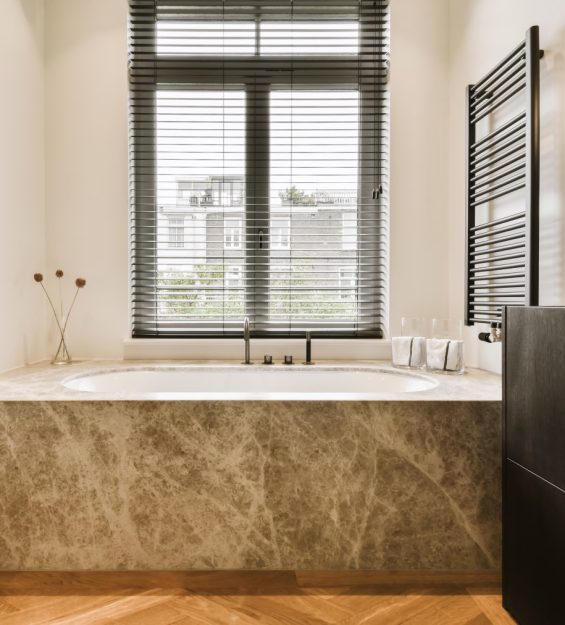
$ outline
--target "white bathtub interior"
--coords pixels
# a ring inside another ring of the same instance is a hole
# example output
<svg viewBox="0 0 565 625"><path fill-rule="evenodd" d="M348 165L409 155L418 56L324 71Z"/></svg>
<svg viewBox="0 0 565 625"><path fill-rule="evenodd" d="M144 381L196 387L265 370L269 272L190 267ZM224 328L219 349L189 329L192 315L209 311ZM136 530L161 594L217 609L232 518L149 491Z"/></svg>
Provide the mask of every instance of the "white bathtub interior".
<svg viewBox="0 0 565 625"><path fill-rule="evenodd" d="M372 398L381 394L421 392L437 387L437 381L428 376L383 368L372 367L290 366L199 366L190 365L169 367L143 367L95 372L64 379L63 384L67 389L89 393L115 393L121 396L153 394L160 396L171 394L190 397L209 396L227 396L267 398L289 395L317 398L328 398L351 396Z"/></svg>

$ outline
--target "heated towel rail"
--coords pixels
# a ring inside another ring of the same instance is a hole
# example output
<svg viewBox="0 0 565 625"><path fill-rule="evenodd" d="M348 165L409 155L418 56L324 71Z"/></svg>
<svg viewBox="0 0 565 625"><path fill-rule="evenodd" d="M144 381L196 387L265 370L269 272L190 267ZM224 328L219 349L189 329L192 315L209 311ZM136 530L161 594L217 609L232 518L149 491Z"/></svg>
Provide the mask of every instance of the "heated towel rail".
<svg viewBox="0 0 565 625"><path fill-rule="evenodd" d="M538 305L539 243L539 230L540 86L540 60L543 54L539 46L539 27L533 26L527 31L525 40L479 81L467 88L467 143L465 324L487 323L495 326L501 322L503 307L507 305ZM512 211L492 203L515 193L516 203L509 197ZM503 214L495 218L498 209Z"/></svg>

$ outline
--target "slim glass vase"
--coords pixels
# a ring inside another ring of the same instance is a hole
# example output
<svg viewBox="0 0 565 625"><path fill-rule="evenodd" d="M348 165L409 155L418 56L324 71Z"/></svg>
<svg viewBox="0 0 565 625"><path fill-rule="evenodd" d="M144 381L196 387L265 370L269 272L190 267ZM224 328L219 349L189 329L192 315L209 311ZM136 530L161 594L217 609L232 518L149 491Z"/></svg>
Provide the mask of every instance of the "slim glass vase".
<svg viewBox="0 0 565 625"><path fill-rule="evenodd" d="M52 364L61 365L66 365L72 363L72 358L68 350L64 334L64 331L60 331L60 338L58 347L57 351L51 361Z"/></svg>

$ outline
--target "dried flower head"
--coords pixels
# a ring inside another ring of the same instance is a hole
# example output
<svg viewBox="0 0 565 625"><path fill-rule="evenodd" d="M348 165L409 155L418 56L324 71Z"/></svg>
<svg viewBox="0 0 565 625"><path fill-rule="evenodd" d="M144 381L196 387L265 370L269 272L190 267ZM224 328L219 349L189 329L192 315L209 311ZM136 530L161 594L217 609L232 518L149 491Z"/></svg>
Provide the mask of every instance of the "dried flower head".
<svg viewBox="0 0 565 625"><path fill-rule="evenodd" d="M43 274L39 273L35 273L34 276L34 280L39 283L41 283L43 280Z"/></svg>
<svg viewBox="0 0 565 625"><path fill-rule="evenodd" d="M77 278L75 282L77 288L83 288L86 284L86 280L82 278Z"/></svg>
<svg viewBox="0 0 565 625"><path fill-rule="evenodd" d="M57 270L56 270L55 274L57 278L62 278L64 274L63 270L59 269Z"/></svg>

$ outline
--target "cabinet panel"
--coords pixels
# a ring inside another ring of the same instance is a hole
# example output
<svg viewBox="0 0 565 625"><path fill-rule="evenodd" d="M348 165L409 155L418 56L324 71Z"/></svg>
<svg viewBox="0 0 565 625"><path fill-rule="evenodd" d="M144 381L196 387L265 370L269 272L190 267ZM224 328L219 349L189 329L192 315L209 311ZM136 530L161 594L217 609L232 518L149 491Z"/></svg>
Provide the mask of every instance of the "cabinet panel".
<svg viewBox="0 0 565 625"><path fill-rule="evenodd" d="M505 331L505 410L506 456L565 490L565 308L507 308Z"/></svg>
<svg viewBox="0 0 565 625"><path fill-rule="evenodd" d="M503 605L520 625L563 625L565 621L565 493L510 461L507 461L505 491L506 510L505 516L503 558Z"/></svg>

